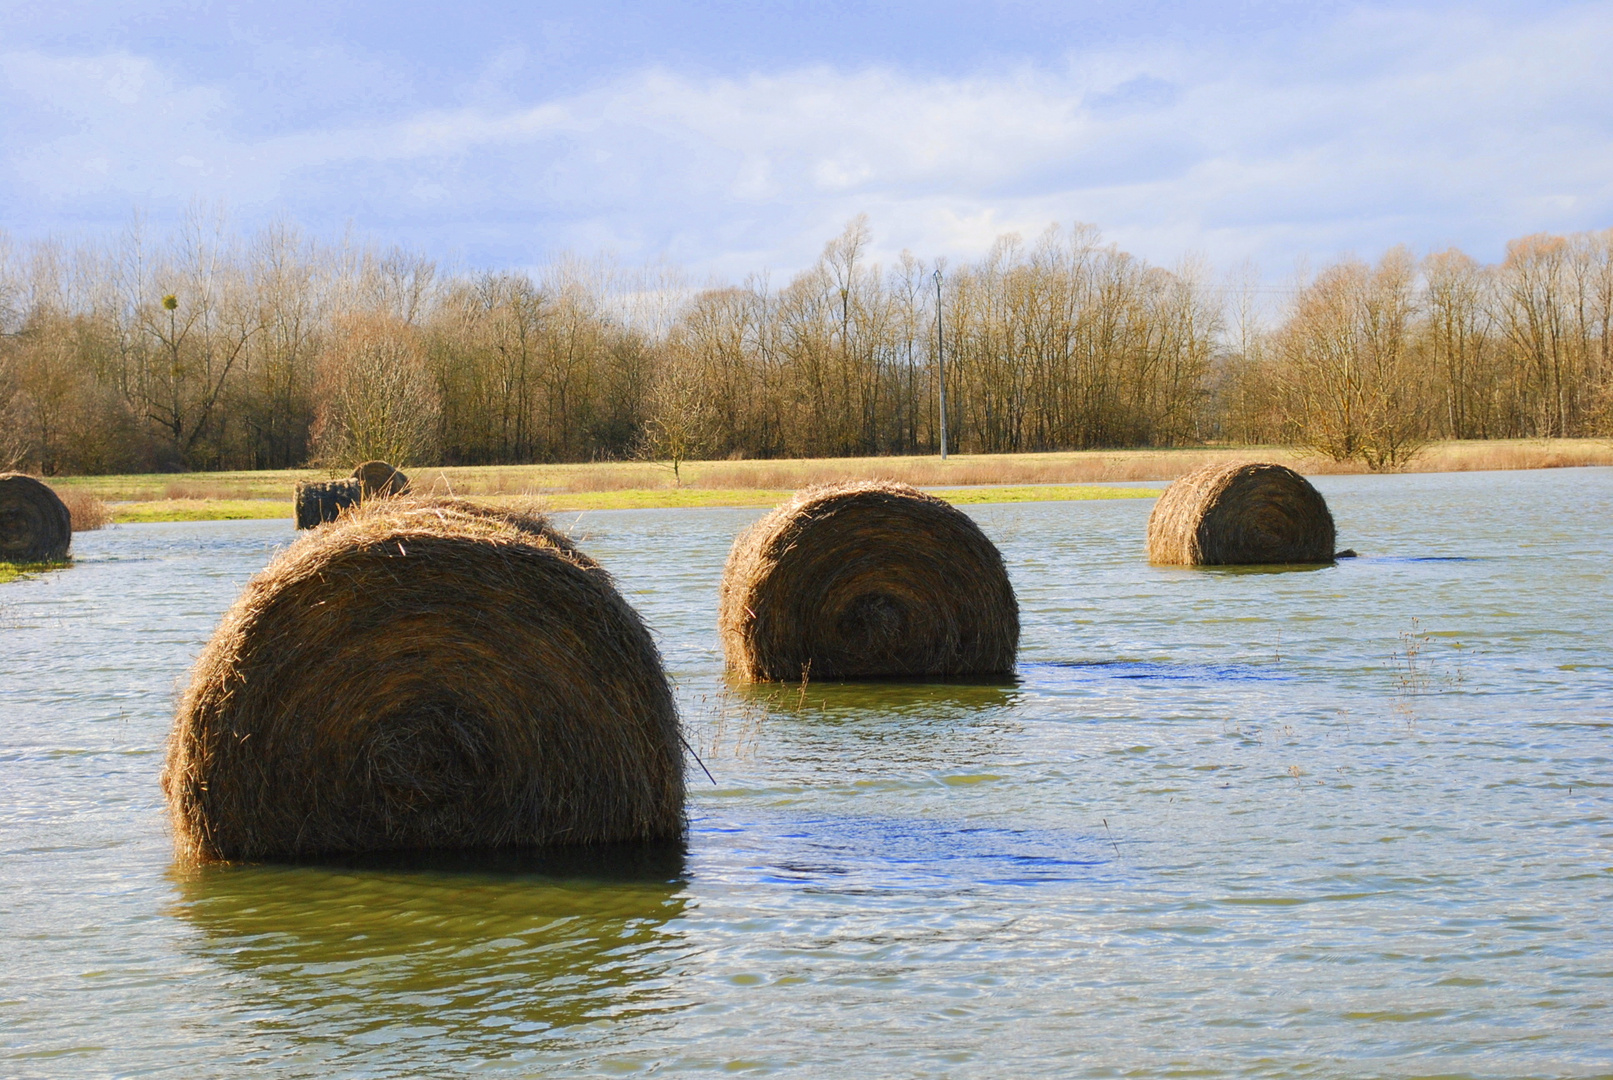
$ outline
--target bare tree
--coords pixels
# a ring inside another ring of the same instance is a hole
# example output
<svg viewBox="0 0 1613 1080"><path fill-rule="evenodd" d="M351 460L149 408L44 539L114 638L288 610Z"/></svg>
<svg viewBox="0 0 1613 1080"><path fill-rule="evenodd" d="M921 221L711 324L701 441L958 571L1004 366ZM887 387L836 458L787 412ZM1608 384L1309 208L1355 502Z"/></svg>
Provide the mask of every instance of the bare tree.
<svg viewBox="0 0 1613 1080"><path fill-rule="evenodd" d="M415 330L385 312L350 316L337 328L325 357L323 408L315 433L322 460L344 468L365 460L378 459L401 465L432 459L435 427L435 400Z"/></svg>

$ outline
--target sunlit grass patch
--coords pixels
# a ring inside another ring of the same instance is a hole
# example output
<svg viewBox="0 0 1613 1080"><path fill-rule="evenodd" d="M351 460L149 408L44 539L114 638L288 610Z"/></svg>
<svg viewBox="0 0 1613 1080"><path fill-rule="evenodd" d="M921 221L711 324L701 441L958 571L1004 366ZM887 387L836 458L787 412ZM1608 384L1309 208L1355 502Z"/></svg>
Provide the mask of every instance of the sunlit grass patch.
<svg viewBox="0 0 1613 1080"><path fill-rule="evenodd" d="M223 520L276 519L293 517L293 504L289 501L253 499L166 499L138 502L119 503L112 506L113 520L120 523L136 523Z"/></svg>
<svg viewBox="0 0 1613 1080"><path fill-rule="evenodd" d="M978 487L931 490L932 494L954 504L1008 503L1046 501L1073 501L1138 498L1155 498L1161 493L1158 488L1100 486L1096 485L1036 485L1031 486Z"/></svg>
<svg viewBox="0 0 1613 1080"><path fill-rule="evenodd" d="M70 561L39 563L16 563L0 561L0 585L48 571L66 568L71 565Z"/></svg>

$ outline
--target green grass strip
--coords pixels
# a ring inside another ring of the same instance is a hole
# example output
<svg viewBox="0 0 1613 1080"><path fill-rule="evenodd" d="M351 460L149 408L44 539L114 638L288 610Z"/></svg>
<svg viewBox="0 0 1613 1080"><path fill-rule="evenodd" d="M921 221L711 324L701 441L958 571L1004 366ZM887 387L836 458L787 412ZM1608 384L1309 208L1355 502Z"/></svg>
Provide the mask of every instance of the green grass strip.
<svg viewBox="0 0 1613 1080"><path fill-rule="evenodd" d="M71 565L70 561L39 563L17 563L0 561L0 585L41 573L65 568Z"/></svg>

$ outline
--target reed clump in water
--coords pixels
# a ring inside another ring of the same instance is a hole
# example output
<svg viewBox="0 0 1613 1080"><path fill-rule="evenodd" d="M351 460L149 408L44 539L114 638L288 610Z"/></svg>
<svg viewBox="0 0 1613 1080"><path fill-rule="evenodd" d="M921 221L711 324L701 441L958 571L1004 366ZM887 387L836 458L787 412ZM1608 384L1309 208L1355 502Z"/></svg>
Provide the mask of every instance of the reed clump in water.
<svg viewBox="0 0 1613 1080"><path fill-rule="evenodd" d="M734 542L721 585L720 630L729 672L748 681L1008 674L1013 669L1019 634L1017 602L999 551L970 518L949 504L903 484L857 480L807 489L765 516Z"/></svg>
<svg viewBox="0 0 1613 1080"><path fill-rule="evenodd" d="M1336 536L1334 522L1323 497L1303 476L1285 466L1267 463L1233 462L1206 466L1174 481L1152 510L1147 529L1149 561L1164 565L1311 564L1333 562Z"/></svg>
<svg viewBox="0 0 1613 1080"><path fill-rule="evenodd" d="M204 650L178 710L162 778L180 855L195 860L258 860L386 850L469 849L676 839L684 830L681 736L671 693L649 632L603 570L536 516L393 498L374 502L299 540L248 585Z"/></svg>
<svg viewBox="0 0 1613 1080"><path fill-rule="evenodd" d="M20 473L0 473L0 562L20 564L40 564L61 563L67 559L73 529L70 511L53 489L37 479Z"/></svg>
<svg viewBox="0 0 1613 1080"><path fill-rule="evenodd" d="M69 511L72 532L79 532L99 530L113 523L112 512L102 500L90 494L79 491L69 490L57 493Z"/></svg>

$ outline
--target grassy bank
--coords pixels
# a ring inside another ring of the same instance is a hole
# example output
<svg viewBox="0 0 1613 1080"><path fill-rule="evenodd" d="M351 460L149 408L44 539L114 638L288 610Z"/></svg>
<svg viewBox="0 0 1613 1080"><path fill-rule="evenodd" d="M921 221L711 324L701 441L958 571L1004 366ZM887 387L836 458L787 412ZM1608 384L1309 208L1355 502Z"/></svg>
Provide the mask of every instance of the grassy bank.
<svg viewBox="0 0 1613 1080"><path fill-rule="evenodd" d="M770 507L788 498L793 492L781 489L706 489L686 487L562 493L550 495L469 495L475 501L536 503L544 509L557 512L602 510L699 507ZM116 522L148 522L292 518L294 505L289 501L192 498L114 503L111 511ZM1056 485L1052 486L980 487L937 490L933 493L956 504L1153 497L1159 492L1150 488Z"/></svg>
<svg viewBox="0 0 1613 1080"><path fill-rule="evenodd" d="M0 585L25 577L52 570L64 568L71 564L67 562L47 563L16 563L0 561Z"/></svg>
<svg viewBox="0 0 1613 1080"><path fill-rule="evenodd" d="M935 490L956 503L1145 496L1150 493L1093 486L1118 481L1168 481L1209 462L1251 458L1284 463L1311 475L1362 472L1360 465L1319 460L1282 447L1221 446L1185 449L1095 451L1006 455L955 455L944 463L934 456L746 461L698 461L683 464L681 485L665 467L639 462L410 469L417 490L462 496L536 498L552 510L772 505L800 487L831 480L865 478L899 480ZM50 483L65 495L80 493L108 502L116 521L194 520L291 516L290 494L297 480L330 478L329 470L296 470L170 475L163 474L51 478ZM1434 443L1412 461L1410 471L1433 472L1613 465L1613 442L1606 440L1496 440Z"/></svg>

